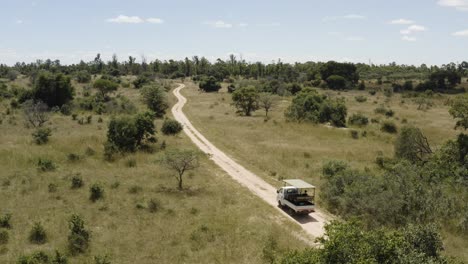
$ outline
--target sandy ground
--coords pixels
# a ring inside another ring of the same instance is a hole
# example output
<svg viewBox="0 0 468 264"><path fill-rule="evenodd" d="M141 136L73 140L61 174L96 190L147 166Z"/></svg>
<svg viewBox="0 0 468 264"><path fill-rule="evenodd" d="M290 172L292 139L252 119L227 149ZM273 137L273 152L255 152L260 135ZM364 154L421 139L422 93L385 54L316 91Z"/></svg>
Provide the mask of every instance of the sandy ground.
<svg viewBox="0 0 468 264"><path fill-rule="evenodd" d="M180 90L184 88L185 84L180 84L173 92L179 101L173 106L172 111L175 119L183 125L184 131L199 149L211 157L214 162L231 176L235 180L248 189L253 193L275 208L285 217L302 227L305 232L312 237L309 241L324 234L324 225L332 218L319 210L307 216L292 216L288 214L282 209L278 205L276 198L276 188L272 186L256 175L237 163L223 152L217 148L200 133L191 123L182 111L183 107L188 100L180 94Z"/></svg>

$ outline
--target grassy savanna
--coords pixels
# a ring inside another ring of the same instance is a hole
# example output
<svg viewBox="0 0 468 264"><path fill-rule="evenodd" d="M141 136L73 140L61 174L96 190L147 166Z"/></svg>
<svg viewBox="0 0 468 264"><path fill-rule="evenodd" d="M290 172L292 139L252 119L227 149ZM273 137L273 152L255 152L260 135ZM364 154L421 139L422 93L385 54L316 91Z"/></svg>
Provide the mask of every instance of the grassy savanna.
<svg viewBox="0 0 468 264"><path fill-rule="evenodd" d="M318 89L320 93L325 93L331 97L345 97L348 110L348 117L355 113L360 113L379 122L360 127L335 128L323 125L315 125L308 123L286 122L284 113L293 97L282 97L276 107L269 113L270 119L265 121L264 113L261 109L253 113L251 117L239 116L231 103L231 96L224 87L217 93L200 93L196 84L186 82L187 88L181 92L188 98L185 112L194 125L212 142L239 162L274 185L280 186L279 180L285 178L301 178L318 186L318 194L323 181L321 169L324 162L331 160L345 160L354 168L376 170L380 170L376 163L376 157L394 157L394 142L397 135L381 132L382 121L393 121L399 129L404 125L409 124L420 128L427 137L433 150L438 149L446 140L455 138L461 132L454 130L455 121L449 114L446 102L453 96L449 95L434 95L431 107L425 111L417 110L418 106L411 98L403 98L401 94L395 94L389 99L380 92L373 96L364 91L355 91L339 92ZM468 259L466 252L467 240L461 235L445 232L443 235L446 253L464 260ZM374 110L382 105L386 108L394 111L393 117L377 114ZM355 96L367 96L367 102L357 102ZM354 139L351 135L351 129L359 132L359 139Z"/></svg>
<svg viewBox="0 0 468 264"><path fill-rule="evenodd" d="M0 263L15 263L19 256L40 250L50 253L56 250L67 254L68 221L72 214L80 214L91 232L90 247L86 253L68 259L70 263L93 263L94 256L108 255L112 263L262 263L262 249L273 240L277 241L279 250L305 248L305 244L294 236L299 228L278 215L275 211L235 182L205 157L201 157L201 167L187 173L184 190L179 192L173 173L159 163L165 152L159 147L164 140L168 149L184 148L195 148L185 135L165 136L158 132L154 153L139 152L127 154L113 162L103 161L103 146L110 116L77 111L78 116L93 116L90 124L80 125L70 117L57 113L53 114L45 126L52 129L50 140L46 145L34 145L31 135L33 129L25 127L21 109L13 109L7 114L7 108L11 108L9 100L2 100L0 108L2 122L0 126L0 214L12 213L8 244L0 245ZM40 222L46 231L48 242L42 245L31 244L27 238L35 222ZM139 100L139 90L120 87L116 93L127 96L140 110L145 108ZM104 187L104 198L94 203L89 200L90 193L89 189L95 182ZM37 169L39 158L51 160L57 167L54 171L42 172ZM71 178L77 175L83 178L83 188L71 189ZM74 83L77 90L76 97L82 97L82 85ZM154 200L153 213L148 208L149 202ZM158 120L155 127L159 130L163 120ZM70 160L69 154L74 154L80 158ZM104 121L98 122L100 116Z"/></svg>
<svg viewBox="0 0 468 264"><path fill-rule="evenodd" d="M320 184L320 178L322 163L328 160L344 160L359 168L374 167L376 157L380 155L388 157L393 156L393 143L395 136L380 131L382 121L391 120L399 127L406 123L419 127L428 138L432 147L436 148L447 139L455 137L460 132L454 131L455 122L448 112L448 106L443 105L449 96L436 96L433 100L434 106L425 111L417 110L417 105L413 103L411 98L404 99L398 94L393 95L389 100L380 92L373 96L363 91L351 91L339 93L331 90L319 91L333 97L345 97L348 110L348 117L355 113L362 113L370 119L375 118L380 122L363 127L334 128L323 125L315 125L307 123L286 122L284 112L289 105L292 97L282 97L269 114L269 120L265 121L265 112L261 109L257 110L251 117L239 116L231 103L231 96L224 88L218 93L200 93L196 84L187 82L187 88L181 92L187 97L186 114L197 128L224 151L231 154L234 158L259 174L272 183L276 183L278 179L287 178L301 178L316 184ZM373 110L382 105L395 112L395 116L389 118L382 114L376 114ZM367 96L367 102L359 103L355 99L359 95ZM350 134L351 129L359 131L359 139L353 139ZM366 132L367 136L362 136L362 132Z"/></svg>

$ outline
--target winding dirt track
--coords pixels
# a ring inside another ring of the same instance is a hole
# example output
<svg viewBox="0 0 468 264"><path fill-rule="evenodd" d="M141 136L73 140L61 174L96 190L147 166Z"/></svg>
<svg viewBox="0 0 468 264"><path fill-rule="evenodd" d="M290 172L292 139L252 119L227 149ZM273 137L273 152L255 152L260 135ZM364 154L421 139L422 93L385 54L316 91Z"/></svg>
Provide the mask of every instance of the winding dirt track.
<svg viewBox="0 0 468 264"><path fill-rule="evenodd" d="M217 148L200 133L191 123L185 115L182 110L187 100L179 91L185 87L184 83L179 85L173 92L179 101L173 106L172 111L175 119L183 124L183 130L199 149L210 156L213 161L230 175L235 180L248 189L256 195L275 208L283 215L302 227L308 234L314 237L322 236L324 232L324 226L330 219L327 215L319 211L317 211L308 216L291 216L277 206L276 195L276 188L272 186L256 175L243 167Z"/></svg>

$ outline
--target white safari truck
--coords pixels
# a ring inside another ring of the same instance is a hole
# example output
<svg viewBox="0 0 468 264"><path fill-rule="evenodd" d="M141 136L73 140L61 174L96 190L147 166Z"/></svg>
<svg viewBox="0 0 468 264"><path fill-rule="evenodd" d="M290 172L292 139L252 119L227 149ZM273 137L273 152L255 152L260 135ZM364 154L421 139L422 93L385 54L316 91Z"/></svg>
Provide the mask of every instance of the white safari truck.
<svg viewBox="0 0 468 264"><path fill-rule="evenodd" d="M315 195L315 187L312 185L302 180L296 179L292 179L288 180L283 180L284 186L277 190L277 197L278 205L282 208L287 208L290 214L308 214L315 211L315 205L314 201Z"/></svg>

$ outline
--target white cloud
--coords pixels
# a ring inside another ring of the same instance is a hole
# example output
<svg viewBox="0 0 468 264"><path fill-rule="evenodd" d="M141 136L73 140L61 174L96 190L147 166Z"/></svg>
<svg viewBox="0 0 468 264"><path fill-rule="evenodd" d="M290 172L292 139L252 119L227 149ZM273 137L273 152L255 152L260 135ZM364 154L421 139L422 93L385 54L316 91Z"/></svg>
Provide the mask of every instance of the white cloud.
<svg viewBox="0 0 468 264"><path fill-rule="evenodd" d="M348 19L366 19L366 17L361 15L355 14L350 14L343 16L343 18Z"/></svg>
<svg viewBox="0 0 468 264"><path fill-rule="evenodd" d="M164 23L164 20L159 18L148 18L147 17L146 22L156 24L160 24Z"/></svg>
<svg viewBox="0 0 468 264"><path fill-rule="evenodd" d="M453 36L460 37L468 37L468 29L466 30L464 30L452 33Z"/></svg>
<svg viewBox="0 0 468 264"><path fill-rule="evenodd" d="M418 40L414 37L407 36L403 36L402 39L403 41L414 42Z"/></svg>
<svg viewBox="0 0 468 264"><path fill-rule="evenodd" d="M239 23L238 26L241 27L246 27L249 25L246 23Z"/></svg>
<svg viewBox="0 0 468 264"><path fill-rule="evenodd" d="M389 22L389 24L403 25L412 24L414 23L414 21L402 18L398 19L396 19Z"/></svg>
<svg viewBox="0 0 468 264"><path fill-rule="evenodd" d="M215 28L232 28L233 26L232 24L224 22L225 21L219 20L217 21L213 21L205 22L204 24L210 25L211 26Z"/></svg>
<svg viewBox="0 0 468 264"><path fill-rule="evenodd" d="M114 18L107 19L108 22L113 23L129 23L134 24L143 23L144 21L143 19L137 16L132 16L120 15Z"/></svg>
<svg viewBox="0 0 468 264"><path fill-rule="evenodd" d="M400 33L404 35L409 35L414 33L419 32L427 31L427 28L423 26L419 25L411 25L406 29L400 30Z"/></svg>
<svg viewBox="0 0 468 264"><path fill-rule="evenodd" d="M468 0L439 0L438 3L440 6L449 7L453 7L457 9L458 10L464 11L468 11Z"/></svg>

